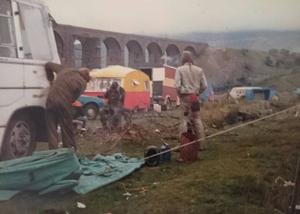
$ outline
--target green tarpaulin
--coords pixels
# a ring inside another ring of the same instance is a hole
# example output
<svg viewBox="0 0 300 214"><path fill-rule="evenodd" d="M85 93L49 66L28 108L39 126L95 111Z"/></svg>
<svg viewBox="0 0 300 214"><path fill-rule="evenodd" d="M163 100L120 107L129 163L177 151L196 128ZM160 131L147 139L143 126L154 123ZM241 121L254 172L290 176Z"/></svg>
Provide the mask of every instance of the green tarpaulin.
<svg viewBox="0 0 300 214"><path fill-rule="evenodd" d="M59 149L57 150L43 151L34 153L33 156L21 158L13 160L5 161L0 162L0 200L7 200L22 191L36 191L40 194L43 194L67 188L73 188L74 191L81 194L85 194L102 186L109 184L126 176L143 165L144 161L143 159L133 158L129 158L122 154L118 153L113 155L107 156L98 155L92 160L85 158L78 159L73 151L66 149Z"/></svg>

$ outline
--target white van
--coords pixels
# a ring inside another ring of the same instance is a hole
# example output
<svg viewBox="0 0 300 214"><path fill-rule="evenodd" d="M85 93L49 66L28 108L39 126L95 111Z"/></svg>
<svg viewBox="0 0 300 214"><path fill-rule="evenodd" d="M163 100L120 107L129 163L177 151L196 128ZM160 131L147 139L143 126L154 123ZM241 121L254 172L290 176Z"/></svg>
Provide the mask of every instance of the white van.
<svg viewBox="0 0 300 214"><path fill-rule="evenodd" d="M45 141L47 138L45 123L45 114L44 107L47 96L49 84L46 78L44 67L45 63L49 61L60 63L51 22L49 17L48 8L39 0L0 0L0 73L1 71L0 81L0 159L8 159L30 155L35 148L37 141Z"/></svg>
<svg viewBox="0 0 300 214"><path fill-rule="evenodd" d="M245 97L246 93L246 90L261 89L261 87L234 87L234 89L233 87L229 93L230 96L235 99L239 99L243 97Z"/></svg>

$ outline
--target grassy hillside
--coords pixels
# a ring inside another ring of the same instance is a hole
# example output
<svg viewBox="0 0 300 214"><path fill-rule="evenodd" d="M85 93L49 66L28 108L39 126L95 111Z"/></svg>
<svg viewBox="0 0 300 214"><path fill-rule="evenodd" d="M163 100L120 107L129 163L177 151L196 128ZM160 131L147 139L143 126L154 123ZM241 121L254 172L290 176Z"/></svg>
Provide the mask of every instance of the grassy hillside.
<svg viewBox="0 0 300 214"><path fill-rule="evenodd" d="M288 74L282 74L275 76L269 78L259 83L259 85L261 85L273 88L279 91L293 91L297 88L300 88L300 72L292 72Z"/></svg>
<svg viewBox="0 0 300 214"><path fill-rule="evenodd" d="M214 85L217 90L225 90L235 86L249 86L253 85L260 86L273 86L278 90L292 90L296 87L299 87L298 78L300 71L300 54L290 53L286 50L272 50L268 52L248 50L246 49L218 49L209 47L203 54L196 58L195 63L203 68L208 78ZM283 82L287 80L287 83Z"/></svg>
<svg viewBox="0 0 300 214"><path fill-rule="evenodd" d="M229 47L239 49L245 48L249 49L267 51L272 48L287 49L293 52L300 52L300 30L290 31L281 31L259 30L255 31L248 31L226 32L193 32L181 34L173 35L173 37L189 41L201 42L205 42L214 47Z"/></svg>

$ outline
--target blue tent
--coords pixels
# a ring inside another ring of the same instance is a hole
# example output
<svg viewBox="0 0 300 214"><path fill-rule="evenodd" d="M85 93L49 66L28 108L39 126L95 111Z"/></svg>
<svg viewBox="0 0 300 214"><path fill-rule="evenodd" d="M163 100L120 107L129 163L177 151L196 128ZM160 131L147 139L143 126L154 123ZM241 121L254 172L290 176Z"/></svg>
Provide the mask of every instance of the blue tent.
<svg viewBox="0 0 300 214"><path fill-rule="evenodd" d="M298 88L293 92L297 95L300 96L300 88Z"/></svg>
<svg viewBox="0 0 300 214"><path fill-rule="evenodd" d="M207 101L213 101L214 99L214 94L213 85L208 81L207 80L207 85L208 85L207 89L200 95L200 99L206 102Z"/></svg>

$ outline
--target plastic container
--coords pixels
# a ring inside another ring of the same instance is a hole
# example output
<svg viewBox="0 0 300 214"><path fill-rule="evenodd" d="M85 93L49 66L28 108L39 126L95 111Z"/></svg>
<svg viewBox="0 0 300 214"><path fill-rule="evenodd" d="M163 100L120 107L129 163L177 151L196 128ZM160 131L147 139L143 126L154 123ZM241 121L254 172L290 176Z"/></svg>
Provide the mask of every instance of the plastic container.
<svg viewBox="0 0 300 214"><path fill-rule="evenodd" d="M160 155L160 160L163 164L163 162L167 162L171 161L171 152L169 151ZM169 144L165 143L163 143L160 148L160 152L163 152L169 150L170 148Z"/></svg>

